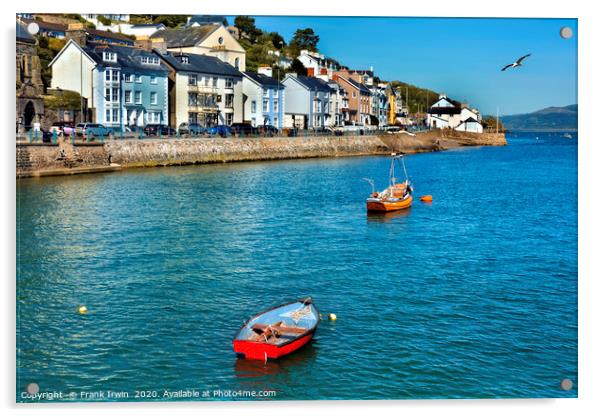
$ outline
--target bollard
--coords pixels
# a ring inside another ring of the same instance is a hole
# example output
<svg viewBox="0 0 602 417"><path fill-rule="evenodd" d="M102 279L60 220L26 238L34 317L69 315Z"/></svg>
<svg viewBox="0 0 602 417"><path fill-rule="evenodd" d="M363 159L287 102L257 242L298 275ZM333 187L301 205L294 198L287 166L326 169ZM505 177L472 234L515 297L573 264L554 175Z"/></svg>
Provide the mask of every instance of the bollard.
<svg viewBox="0 0 602 417"><path fill-rule="evenodd" d="M57 143L57 133L55 129L53 132L52 144L53 143Z"/></svg>

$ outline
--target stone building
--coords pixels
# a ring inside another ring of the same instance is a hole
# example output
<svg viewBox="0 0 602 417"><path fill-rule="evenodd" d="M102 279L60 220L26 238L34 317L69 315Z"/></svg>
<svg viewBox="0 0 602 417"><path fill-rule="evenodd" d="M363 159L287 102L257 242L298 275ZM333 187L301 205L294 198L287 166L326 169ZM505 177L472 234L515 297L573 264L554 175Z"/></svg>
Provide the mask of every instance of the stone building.
<svg viewBox="0 0 602 417"><path fill-rule="evenodd" d="M17 133L21 133L29 130L34 126L34 123L41 123L44 116L44 105L42 96L44 89L41 74L41 67L40 60L36 51L36 40L28 31L26 26L18 20L16 23L16 123Z"/></svg>

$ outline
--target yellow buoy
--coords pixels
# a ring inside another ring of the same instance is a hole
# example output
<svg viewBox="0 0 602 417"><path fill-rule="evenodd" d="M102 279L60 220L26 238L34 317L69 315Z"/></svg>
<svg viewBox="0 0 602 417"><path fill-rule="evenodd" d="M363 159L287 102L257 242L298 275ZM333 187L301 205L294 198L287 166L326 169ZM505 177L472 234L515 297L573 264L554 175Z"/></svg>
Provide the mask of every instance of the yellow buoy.
<svg viewBox="0 0 602 417"><path fill-rule="evenodd" d="M329 319L329 320L333 321L337 320L337 318L336 314L332 313L330 313L328 317Z"/></svg>
<svg viewBox="0 0 602 417"><path fill-rule="evenodd" d="M83 305L78 307L78 313L81 314L86 314L88 311L87 307Z"/></svg>

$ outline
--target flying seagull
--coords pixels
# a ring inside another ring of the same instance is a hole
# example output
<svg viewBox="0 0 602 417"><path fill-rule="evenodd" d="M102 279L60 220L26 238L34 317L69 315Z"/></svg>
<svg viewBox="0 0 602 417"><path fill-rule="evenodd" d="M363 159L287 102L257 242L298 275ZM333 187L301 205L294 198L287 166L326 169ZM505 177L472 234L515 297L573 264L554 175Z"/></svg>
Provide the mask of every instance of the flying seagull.
<svg viewBox="0 0 602 417"><path fill-rule="evenodd" d="M526 54L518 59L517 61L511 64L509 64L502 68L501 71L504 71L509 68L513 68L517 67L522 66L522 61L526 58L530 56L532 54Z"/></svg>

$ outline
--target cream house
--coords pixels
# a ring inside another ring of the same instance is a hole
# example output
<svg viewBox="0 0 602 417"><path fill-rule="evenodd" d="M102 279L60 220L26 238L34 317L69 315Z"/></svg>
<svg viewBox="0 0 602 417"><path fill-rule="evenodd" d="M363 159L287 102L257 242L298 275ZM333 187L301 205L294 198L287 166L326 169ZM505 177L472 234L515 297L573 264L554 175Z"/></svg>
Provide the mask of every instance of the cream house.
<svg viewBox="0 0 602 417"><path fill-rule="evenodd" d="M244 49L226 27L219 23L163 30L158 31L151 36L151 40L155 38L160 39L164 39L166 49L175 53L187 53L212 56L232 65L236 70L244 71L246 67L246 54Z"/></svg>

